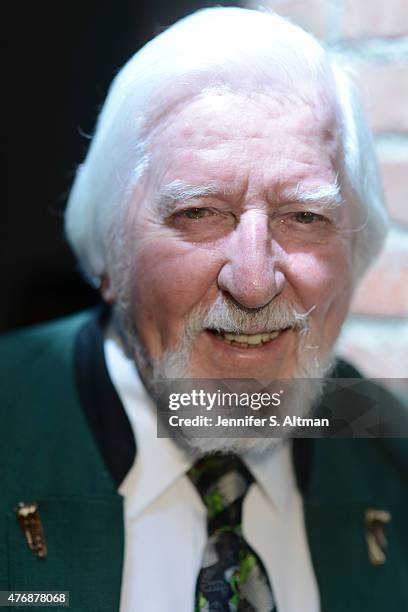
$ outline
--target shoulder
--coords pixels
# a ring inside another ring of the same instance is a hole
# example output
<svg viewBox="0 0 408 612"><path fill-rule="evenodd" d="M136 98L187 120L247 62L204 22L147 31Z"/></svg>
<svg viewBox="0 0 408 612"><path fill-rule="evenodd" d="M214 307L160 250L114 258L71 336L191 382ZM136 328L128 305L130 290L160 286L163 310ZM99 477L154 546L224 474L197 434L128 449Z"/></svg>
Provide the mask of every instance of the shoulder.
<svg viewBox="0 0 408 612"><path fill-rule="evenodd" d="M360 498L387 500L394 496L408 504L408 409L395 396L376 381L364 378L351 364L338 360L327 389L318 408L319 414L328 417L331 427L327 437L294 440L294 461L300 489L309 500L324 500L339 504Z"/></svg>
<svg viewBox="0 0 408 612"><path fill-rule="evenodd" d="M41 324L9 332L0 336L0 368L3 372L20 365L35 365L30 360L31 356L42 359L61 357L61 350L65 348L69 348L73 342L76 334L81 327L92 315L92 310L86 310L64 318Z"/></svg>
<svg viewBox="0 0 408 612"><path fill-rule="evenodd" d="M92 316L92 310L87 310L62 319L4 334L0 339L0 402L1 412L9 416L19 411L28 414L30 406L36 406L41 407L40 412L48 405L63 402L65 396L75 393L74 351L75 339L79 330Z"/></svg>
<svg viewBox="0 0 408 612"><path fill-rule="evenodd" d="M408 410L406 405L395 395L376 380L365 378L351 365L343 361L339 360L333 373L333 385L323 399L324 406L328 414L338 426L330 437L313 440L313 462L315 478L315 491L322 491L322 482L325 494L333 498L339 497L357 499L361 496L387 499L394 496L408 503Z"/></svg>

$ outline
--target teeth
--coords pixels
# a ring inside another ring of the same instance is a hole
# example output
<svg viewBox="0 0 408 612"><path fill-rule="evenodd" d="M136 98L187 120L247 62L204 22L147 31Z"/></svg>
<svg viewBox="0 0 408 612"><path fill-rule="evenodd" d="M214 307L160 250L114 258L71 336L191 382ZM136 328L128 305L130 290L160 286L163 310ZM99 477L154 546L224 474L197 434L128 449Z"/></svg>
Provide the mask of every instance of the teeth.
<svg viewBox="0 0 408 612"><path fill-rule="evenodd" d="M269 341L276 338L280 334L281 330L276 330L272 332L254 334L250 335L227 333L227 332L221 334L227 341L242 344L254 346L256 345L260 345Z"/></svg>

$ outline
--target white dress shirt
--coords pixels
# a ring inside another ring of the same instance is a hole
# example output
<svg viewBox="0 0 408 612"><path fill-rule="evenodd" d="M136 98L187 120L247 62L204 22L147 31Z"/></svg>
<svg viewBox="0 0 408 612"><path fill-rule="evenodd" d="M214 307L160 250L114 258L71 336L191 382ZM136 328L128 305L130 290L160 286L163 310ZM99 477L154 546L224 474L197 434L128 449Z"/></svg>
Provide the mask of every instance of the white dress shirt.
<svg viewBox="0 0 408 612"><path fill-rule="evenodd" d="M206 509L197 491L186 474L194 462L194 458L168 438L158 438L155 408L143 385L131 360L126 358L114 333L109 329L105 342L105 357L109 374L127 414L135 436L137 448L137 458L118 491L124 496L125 528L125 553L121 595L120 612L193 612L196 580L201 566L201 560L206 541ZM319 596L308 547L304 523L302 500L296 486L289 445L283 445L263 455L261 460L245 453L241 457L255 478L244 500L242 525L245 538L262 559L270 579L279 612L320 612Z"/></svg>

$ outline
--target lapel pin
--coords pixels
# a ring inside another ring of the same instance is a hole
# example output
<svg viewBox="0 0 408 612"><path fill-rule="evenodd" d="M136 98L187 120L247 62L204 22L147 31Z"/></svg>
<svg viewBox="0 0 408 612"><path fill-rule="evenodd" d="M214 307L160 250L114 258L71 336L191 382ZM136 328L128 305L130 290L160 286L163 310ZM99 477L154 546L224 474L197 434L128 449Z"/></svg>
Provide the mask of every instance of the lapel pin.
<svg viewBox="0 0 408 612"><path fill-rule="evenodd" d="M375 566L383 565L386 561L387 540L385 536L385 527L391 520L391 514L385 510L367 509L365 515L366 538L368 549L368 554L370 562Z"/></svg>
<svg viewBox="0 0 408 612"><path fill-rule="evenodd" d="M38 508L37 502L20 502L15 510L17 515L18 520L28 545L36 557L41 558L45 558L47 555L47 549L45 539Z"/></svg>

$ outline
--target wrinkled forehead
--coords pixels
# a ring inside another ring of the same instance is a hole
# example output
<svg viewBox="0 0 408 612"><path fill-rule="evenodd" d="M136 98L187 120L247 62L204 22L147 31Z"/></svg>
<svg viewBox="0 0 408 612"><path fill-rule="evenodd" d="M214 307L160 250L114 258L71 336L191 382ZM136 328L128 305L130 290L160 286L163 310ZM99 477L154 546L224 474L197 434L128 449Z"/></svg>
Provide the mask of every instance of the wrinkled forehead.
<svg viewBox="0 0 408 612"><path fill-rule="evenodd" d="M188 137L196 132L202 120L210 127L218 124L224 132L237 130L234 112L239 110L243 124L242 128L251 133L259 130L259 118L268 116L278 121L284 117L291 125L296 126L299 116L310 117L312 123L302 126L305 130L309 127L322 135L335 137L339 130L339 116L338 109L334 96L329 96L322 88L305 90L288 88L281 84L276 87L266 87L258 91L234 90L227 87L207 87L194 95L182 98L171 104L150 122L149 139L150 143L160 144L162 139L179 130L181 136Z"/></svg>
<svg viewBox="0 0 408 612"><path fill-rule="evenodd" d="M166 171L167 166L178 159L178 167L196 168L204 163L216 176L222 167L224 171L232 164L233 160L254 163L270 162L283 163L285 150L291 150L292 157L297 146L299 154L307 162L308 152L315 157L321 156L321 163L340 168L341 140L336 105L328 103L327 96L316 90L309 92L281 86L258 91L235 91L224 88L206 88L198 94L180 102L161 116L151 131L148 147L152 162L151 171L156 174ZM236 174L236 163L233 169Z"/></svg>
<svg viewBox="0 0 408 612"><path fill-rule="evenodd" d="M161 135L163 128L167 129L180 114L186 114L186 109L195 109L198 118L204 114L228 122L229 114L236 106L251 107L253 114L245 113L246 122L252 115L254 123L260 111L269 109L276 114L289 111L295 116L300 109L308 109L311 116L318 117L321 129L335 133L339 120L339 106L336 97L334 82L330 71L322 78L317 78L305 70L293 71L287 66L285 71L280 70L265 77L245 71L232 75L215 74L211 75L190 75L185 81L175 82L171 90L153 100L146 115L145 132L149 140Z"/></svg>

